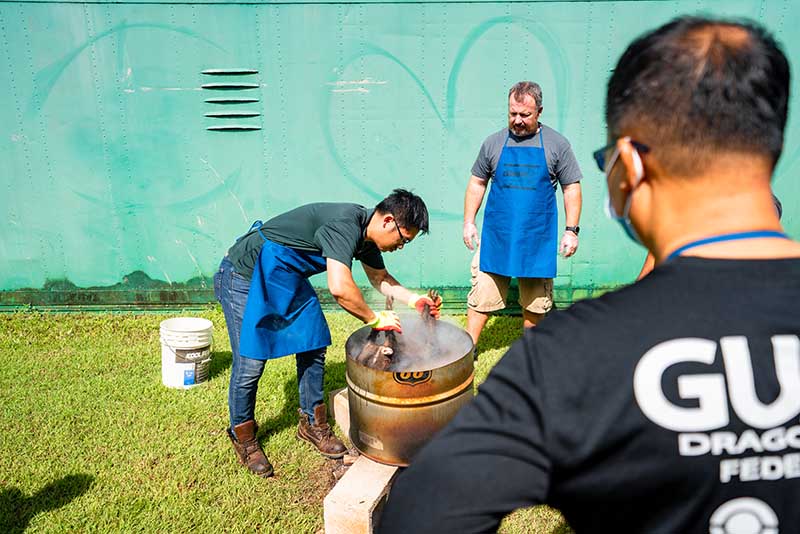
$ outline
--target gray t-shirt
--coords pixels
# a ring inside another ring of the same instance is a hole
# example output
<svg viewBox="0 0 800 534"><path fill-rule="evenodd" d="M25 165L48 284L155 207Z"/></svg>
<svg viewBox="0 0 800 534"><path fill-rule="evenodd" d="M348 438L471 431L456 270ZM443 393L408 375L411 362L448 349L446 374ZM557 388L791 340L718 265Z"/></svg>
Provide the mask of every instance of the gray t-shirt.
<svg viewBox="0 0 800 534"><path fill-rule="evenodd" d="M518 137L511 133L508 128L504 128L486 138L482 145L477 158L472 168L472 175L482 179L489 179L493 178L504 145L508 136L508 146L521 146L542 147L541 139L544 139L545 155L553 189L558 182L563 186L578 182L582 179L582 174L568 140L559 133L546 125L540 124L541 128L537 133L527 137Z"/></svg>

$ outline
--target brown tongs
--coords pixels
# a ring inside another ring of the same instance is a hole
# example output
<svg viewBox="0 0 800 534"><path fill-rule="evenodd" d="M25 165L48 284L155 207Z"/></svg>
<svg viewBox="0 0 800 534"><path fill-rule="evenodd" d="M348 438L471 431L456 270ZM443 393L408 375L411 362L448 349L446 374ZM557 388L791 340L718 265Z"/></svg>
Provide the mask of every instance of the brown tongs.
<svg viewBox="0 0 800 534"><path fill-rule="evenodd" d="M424 323L432 329L435 323L435 318L431 314L431 305L425 304L423 308L422 318ZM430 289L427 293L428 298L435 303L441 299L440 295L438 291L434 289Z"/></svg>
<svg viewBox="0 0 800 534"><path fill-rule="evenodd" d="M372 330L368 336L364 346L355 360L368 367L380 370L385 370L391 365L393 356L396 351L397 344L396 333L393 331L384 331ZM391 311L393 304L393 297L386 297L386 309ZM383 333L383 340L379 343L379 338Z"/></svg>
<svg viewBox="0 0 800 534"><path fill-rule="evenodd" d="M427 304L423 307L422 320L424 328L423 333L427 336L427 340L433 353L438 353L440 349L436 332L436 318L430 314L431 306ZM441 300L439 292L435 289L431 289L427 292L427 296L435 303Z"/></svg>

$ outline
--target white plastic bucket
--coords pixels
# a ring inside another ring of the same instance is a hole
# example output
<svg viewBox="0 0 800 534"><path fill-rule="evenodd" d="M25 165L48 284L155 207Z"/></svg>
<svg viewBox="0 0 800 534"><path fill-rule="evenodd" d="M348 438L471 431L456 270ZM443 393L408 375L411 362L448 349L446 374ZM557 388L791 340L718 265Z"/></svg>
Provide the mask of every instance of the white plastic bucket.
<svg viewBox="0 0 800 534"><path fill-rule="evenodd" d="M176 388L187 389L205 382L208 378L211 356L212 333L213 325L211 321L203 318L187 317L179 317L165 320L160 323L160 337L162 348L162 381L165 386Z"/></svg>

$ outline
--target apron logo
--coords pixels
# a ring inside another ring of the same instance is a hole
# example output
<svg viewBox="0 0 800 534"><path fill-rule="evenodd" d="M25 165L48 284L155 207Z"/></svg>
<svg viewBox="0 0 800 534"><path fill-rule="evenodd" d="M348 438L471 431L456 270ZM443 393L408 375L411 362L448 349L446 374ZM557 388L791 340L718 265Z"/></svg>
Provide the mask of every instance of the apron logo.
<svg viewBox="0 0 800 534"><path fill-rule="evenodd" d="M432 377L432 371L404 371L402 372L397 372L393 373L394 380L400 384L413 386L430 381Z"/></svg>

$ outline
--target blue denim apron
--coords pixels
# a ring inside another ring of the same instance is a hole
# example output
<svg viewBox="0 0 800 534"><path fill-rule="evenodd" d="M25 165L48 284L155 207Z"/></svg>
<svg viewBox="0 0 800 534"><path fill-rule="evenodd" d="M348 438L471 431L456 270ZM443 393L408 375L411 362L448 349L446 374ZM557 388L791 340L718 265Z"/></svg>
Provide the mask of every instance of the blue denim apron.
<svg viewBox="0 0 800 534"><path fill-rule="evenodd" d="M317 295L307 278L326 270L326 261L323 256L286 247L268 240L258 228L264 242L253 273L240 335L240 354L247 358L265 360L327 347L331 344L330 332Z"/></svg>
<svg viewBox="0 0 800 534"><path fill-rule="evenodd" d="M558 211L546 161L542 129L539 134L541 147L509 147L507 137L499 159L485 209L480 247L480 271L506 276L533 278L555 278L556 271Z"/></svg>

